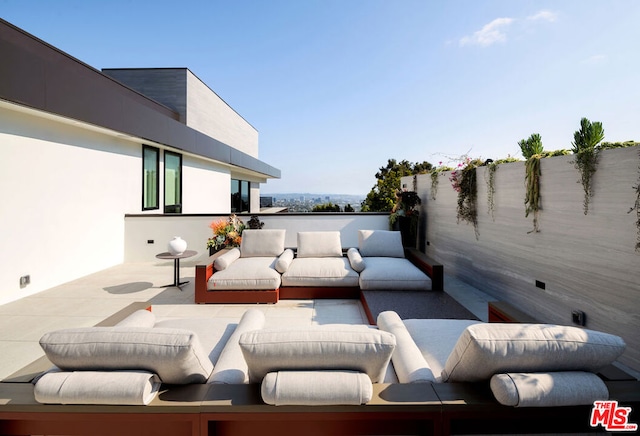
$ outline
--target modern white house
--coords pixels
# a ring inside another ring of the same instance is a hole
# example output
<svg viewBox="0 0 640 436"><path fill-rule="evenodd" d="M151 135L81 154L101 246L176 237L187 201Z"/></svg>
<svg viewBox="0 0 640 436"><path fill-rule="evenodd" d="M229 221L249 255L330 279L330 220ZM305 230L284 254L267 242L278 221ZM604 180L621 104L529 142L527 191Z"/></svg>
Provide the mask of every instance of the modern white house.
<svg viewBox="0 0 640 436"><path fill-rule="evenodd" d="M0 203L1 245L4 252L0 266L0 305L123 262L125 238L125 214L226 214L232 212L259 212L260 185L270 179L280 177L280 170L259 160L258 131L187 68L151 69L111 69L99 71L5 21L0 20L0 144L2 168L0 178L4 201Z"/></svg>

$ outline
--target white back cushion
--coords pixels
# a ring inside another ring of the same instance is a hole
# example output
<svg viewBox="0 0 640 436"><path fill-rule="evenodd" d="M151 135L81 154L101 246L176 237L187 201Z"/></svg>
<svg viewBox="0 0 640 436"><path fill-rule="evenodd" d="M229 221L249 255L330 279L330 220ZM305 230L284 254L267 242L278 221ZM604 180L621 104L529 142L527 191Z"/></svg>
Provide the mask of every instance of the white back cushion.
<svg viewBox="0 0 640 436"><path fill-rule="evenodd" d="M482 323L468 326L458 340L444 367L442 374L442 381L476 381L487 380L494 374L506 372L541 372L575 370L595 372L617 359L623 352L626 346L622 338L610 334L575 327L544 324Z"/></svg>
<svg viewBox="0 0 640 436"><path fill-rule="evenodd" d="M91 327L53 331L46 334L40 339L40 344L49 359L53 364L66 371L83 370L144 370L157 374L164 383L177 384L200 383L206 382L213 369L213 365L201 345L196 334L188 330L160 328L114 327Z"/></svg>
<svg viewBox="0 0 640 436"><path fill-rule="evenodd" d="M359 230L358 234L359 244L359 250L362 257L396 257L401 258L405 257L400 231L368 230Z"/></svg>
<svg viewBox="0 0 640 436"><path fill-rule="evenodd" d="M240 246L241 257L278 257L284 250L285 236L286 230L282 229L245 229L242 234L241 247Z"/></svg>
<svg viewBox="0 0 640 436"><path fill-rule="evenodd" d="M320 231L316 232L298 232L297 237L297 257L303 258L316 257L343 257L342 248L340 235L340 231Z"/></svg>

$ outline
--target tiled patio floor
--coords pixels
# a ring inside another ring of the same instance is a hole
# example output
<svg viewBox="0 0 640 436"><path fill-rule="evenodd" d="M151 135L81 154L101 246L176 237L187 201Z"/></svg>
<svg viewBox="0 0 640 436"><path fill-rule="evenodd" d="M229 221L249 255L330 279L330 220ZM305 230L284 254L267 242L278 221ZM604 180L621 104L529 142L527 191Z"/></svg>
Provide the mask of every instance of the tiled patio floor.
<svg viewBox="0 0 640 436"><path fill-rule="evenodd" d="M191 281L181 288L162 287L173 280L172 263L151 263L126 263L56 287L5 305L0 305L0 380L5 378L43 355L38 342L42 334L55 329L92 326L134 302L147 301L153 305L153 311L159 319L186 317L214 317L229 318L230 322L237 322L248 307L257 308L265 312L267 326L288 326L335 323L367 324L366 316L359 301L355 300L283 300L273 305L194 305L194 266L186 264L181 269L181 280ZM455 298L481 319L487 320L487 296L457 280L445 276L445 289Z"/></svg>

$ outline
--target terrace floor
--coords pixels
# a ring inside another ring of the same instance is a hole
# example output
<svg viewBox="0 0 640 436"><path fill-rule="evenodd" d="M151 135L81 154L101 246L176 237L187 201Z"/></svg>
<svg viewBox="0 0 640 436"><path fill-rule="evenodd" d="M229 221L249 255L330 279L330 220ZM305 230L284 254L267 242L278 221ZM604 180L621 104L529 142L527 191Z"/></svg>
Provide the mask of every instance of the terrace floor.
<svg viewBox="0 0 640 436"><path fill-rule="evenodd" d="M43 334L56 329L93 326L133 302L145 301L152 304L154 314L160 319L184 317L212 317L229 318L229 322L237 322L249 306L265 311L266 326L290 326L335 323L367 324L367 319L359 300L283 300L273 305L194 305L194 264L183 262L180 273L181 280L191 281L181 289L166 286L173 278L173 264L169 262L150 262L146 263L125 263L4 305L0 305L0 381L44 355L38 342ZM487 321L487 304L492 298L456 279L445 275L445 291L482 320Z"/></svg>

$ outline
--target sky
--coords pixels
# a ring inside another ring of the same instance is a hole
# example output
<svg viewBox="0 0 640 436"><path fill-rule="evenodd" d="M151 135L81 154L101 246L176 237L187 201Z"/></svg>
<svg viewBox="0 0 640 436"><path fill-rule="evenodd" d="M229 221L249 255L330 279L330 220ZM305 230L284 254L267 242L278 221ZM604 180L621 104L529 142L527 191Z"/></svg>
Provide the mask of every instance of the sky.
<svg viewBox="0 0 640 436"><path fill-rule="evenodd" d="M261 186L261 194L298 192L366 195L376 183L375 173L391 159L450 165L464 156L486 159L521 157L518 141L539 132L545 150L569 149L582 117L603 123L606 142L640 140L640 0L515 1L445 0L176 0L0 0L0 17L95 68L160 67L187 67L259 131L259 159L281 170L282 176Z"/></svg>

